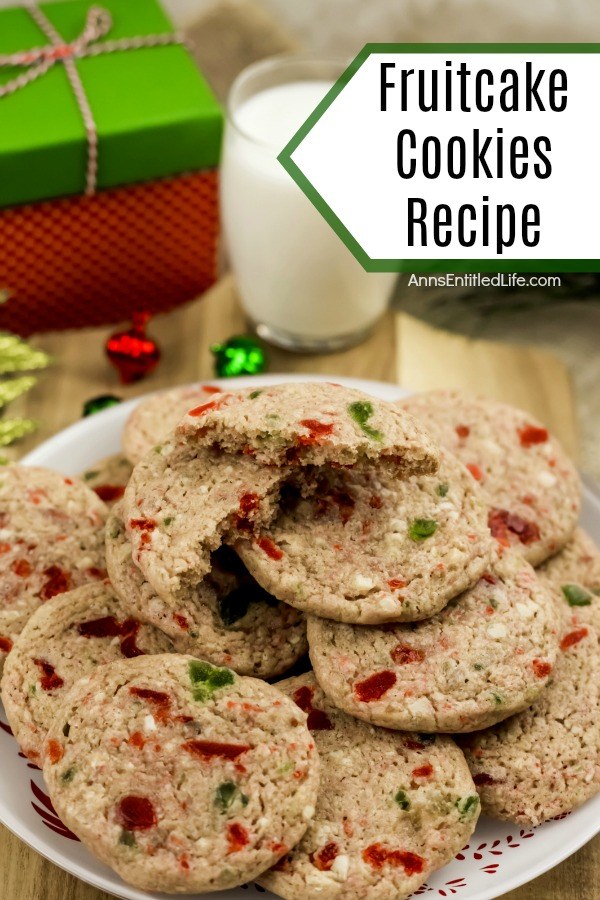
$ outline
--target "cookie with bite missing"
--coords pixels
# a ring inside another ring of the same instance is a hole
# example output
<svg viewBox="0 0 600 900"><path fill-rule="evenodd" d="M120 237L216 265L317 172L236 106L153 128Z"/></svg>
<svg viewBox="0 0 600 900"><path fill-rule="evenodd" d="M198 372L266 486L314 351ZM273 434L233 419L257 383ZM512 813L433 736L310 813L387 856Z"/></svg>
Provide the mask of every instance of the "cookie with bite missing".
<svg viewBox="0 0 600 900"><path fill-rule="evenodd" d="M106 556L109 575L123 604L131 614L167 633L178 651L200 657L216 665L228 666L240 674L268 679L285 672L307 653L306 626L304 616L297 610L275 599L257 584L231 549L224 546L213 553L211 571L190 595L168 602L156 594L132 560L130 547L120 515L120 508L116 506L107 523Z"/></svg>
<svg viewBox="0 0 600 900"><path fill-rule="evenodd" d="M399 405L416 417L435 439L458 457L467 467L483 491L489 508L488 521L492 533L502 546L517 548L534 567L563 547L572 536L578 520L581 502L581 484L577 471L559 443L544 426L529 414L510 405L452 390L437 390L412 396L401 401Z"/></svg>
<svg viewBox="0 0 600 900"><path fill-rule="evenodd" d="M0 666L29 617L40 605L57 595L86 583L106 578L104 555L104 530L107 508L97 495L81 481L47 469L16 465L2 467L0 474Z"/></svg>
<svg viewBox="0 0 600 900"><path fill-rule="evenodd" d="M36 763L40 763L42 744L62 698L78 679L93 672L97 666L135 656L173 651L172 643L161 631L131 616L118 599L107 581L83 586L55 597L42 605L35 611L16 640L5 664L2 680L2 701L14 735L26 755Z"/></svg>
<svg viewBox="0 0 600 900"><path fill-rule="evenodd" d="M178 427L178 431L204 446L217 446L226 453L248 455L262 465L273 466L335 465L342 466L361 466L374 461L404 475L434 473L439 465L439 450L423 428L409 415L393 404L372 397L359 391L326 382L276 384L250 391L223 393L189 411Z"/></svg>
<svg viewBox="0 0 600 900"><path fill-rule="evenodd" d="M174 435L162 444L157 446L136 465L126 488L123 503L123 518L134 561L156 593L168 602L186 597L198 587L210 570L210 554L221 545L225 535L233 531L250 531L272 519L276 509L283 473L275 467L260 466L249 456L230 456L213 447L203 447L181 435Z"/></svg>
<svg viewBox="0 0 600 900"><path fill-rule="evenodd" d="M144 890L177 893L201 893L232 888L256 877L283 857L302 837L315 811L320 770L314 740L306 725L306 714L275 687L185 655L170 654L119 661L96 669L91 675L78 681L63 700L44 744L44 777L57 814L95 856L115 870L128 883Z"/></svg>
<svg viewBox="0 0 600 900"><path fill-rule="evenodd" d="M315 739L321 763L321 783L314 816L304 837L273 869L258 878L261 885L286 900L304 900L310 896L326 900L361 900L371 896L383 900L400 900L409 896L437 869L451 861L473 833L480 811L479 799L461 751L449 737L400 733L375 727L339 711L322 692L312 673L278 683L279 688L291 697L308 715L308 725Z"/></svg>
<svg viewBox="0 0 600 900"><path fill-rule="evenodd" d="M122 438L123 452L133 466L138 462L155 446L170 434L189 410L203 403L208 402L222 391L219 387L211 385L182 385L171 389L154 393L142 399L129 416L125 425Z"/></svg>
<svg viewBox="0 0 600 900"><path fill-rule="evenodd" d="M373 465L361 470L320 472L308 497L288 486L283 495L280 515L257 536L238 540L234 546L255 578L270 592L300 610L340 622L366 624L423 619L440 611L450 599L475 584L489 565L494 542L487 526L487 508L467 469L445 450L437 474L403 479Z"/></svg>
<svg viewBox="0 0 600 900"><path fill-rule="evenodd" d="M465 733L495 724L531 705L543 690L553 670L558 641L557 617L553 597L537 578L532 567L514 552L506 551L497 558L475 586L452 601L437 615L421 622L370 626L352 626L310 616L307 624L311 660L320 685L335 704L352 715L382 726L409 731Z"/></svg>

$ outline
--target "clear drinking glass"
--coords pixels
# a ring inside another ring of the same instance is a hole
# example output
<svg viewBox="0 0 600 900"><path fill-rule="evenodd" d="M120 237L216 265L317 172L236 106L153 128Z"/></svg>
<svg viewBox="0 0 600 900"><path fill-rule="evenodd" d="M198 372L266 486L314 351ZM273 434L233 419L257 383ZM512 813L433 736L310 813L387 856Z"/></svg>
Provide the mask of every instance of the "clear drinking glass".
<svg viewBox="0 0 600 900"><path fill-rule="evenodd" d="M227 250L246 314L260 336L272 343L294 351L327 352L355 344L366 336L387 307L395 279L393 274L367 273L278 162L277 156L346 67L346 62L284 55L249 66L236 80L229 94L221 171L221 211Z"/></svg>

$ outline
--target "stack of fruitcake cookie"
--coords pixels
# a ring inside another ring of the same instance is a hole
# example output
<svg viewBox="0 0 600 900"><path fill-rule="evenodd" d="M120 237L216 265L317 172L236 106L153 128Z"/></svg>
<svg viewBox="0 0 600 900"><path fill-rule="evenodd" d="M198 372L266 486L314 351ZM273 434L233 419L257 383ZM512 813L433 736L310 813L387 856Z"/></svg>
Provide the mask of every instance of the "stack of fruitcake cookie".
<svg viewBox="0 0 600 900"><path fill-rule="evenodd" d="M286 900L403 900L452 859L474 831L480 812L532 826L574 808L600 789L600 554L578 523L581 489L577 473L547 429L517 409L443 390L390 404L335 384L296 383L225 392L212 386L178 388L144 399L126 424L122 454L99 463L77 480L38 470L10 466L0 487L0 647L7 655L1 693L14 734L28 758L42 766L53 804L69 829L126 881L146 890L198 894L231 888L253 879Z"/></svg>

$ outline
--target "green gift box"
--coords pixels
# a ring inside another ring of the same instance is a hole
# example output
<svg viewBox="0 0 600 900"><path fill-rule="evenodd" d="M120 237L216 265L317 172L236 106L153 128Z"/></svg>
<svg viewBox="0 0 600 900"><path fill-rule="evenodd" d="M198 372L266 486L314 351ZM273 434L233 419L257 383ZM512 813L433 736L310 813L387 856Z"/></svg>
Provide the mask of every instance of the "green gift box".
<svg viewBox="0 0 600 900"><path fill-rule="evenodd" d="M179 43L151 46L134 46L151 36L174 36L173 25L157 0L100 0L99 6L109 14L111 23L107 33L72 57L94 120L98 143L96 188L102 190L215 167L218 162L222 128L222 114L213 94L185 48ZM58 49L58 61L38 77L0 97L0 208L84 193L90 149L83 115ZM48 47L51 42L25 7L0 10L0 57ZM67 49L82 36L91 6L89 0L65 0L39 5ZM32 52L32 63L0 67L0 88L22 77L23 81L39 61ZM97 53L104 43L128 41L133 47Z"/></svg>

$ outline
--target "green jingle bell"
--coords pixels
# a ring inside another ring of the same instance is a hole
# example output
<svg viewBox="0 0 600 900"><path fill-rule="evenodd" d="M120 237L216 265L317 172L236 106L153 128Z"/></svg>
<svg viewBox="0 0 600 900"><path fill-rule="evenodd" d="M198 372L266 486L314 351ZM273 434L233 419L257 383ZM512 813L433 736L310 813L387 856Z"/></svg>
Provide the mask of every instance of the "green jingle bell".
<svg viewBox="0 0 600 900"><path fill-rule="evenodd" d="M118 404L122 402L120 398L114 395L106 394L97 396L88 400L84 403L82 415L83 417L87 417L108 408Z"/></svg>
<svg viewBox="0 0 600 900"><path fill-rule="evenodd" d="M265 349L254 337L246 335L239 335L231 338L221 344L213 345L210 349L214 356L214 371L216 376L225 378L243 375L252 375L265 372L268 367L268 359Z"/></svg>

